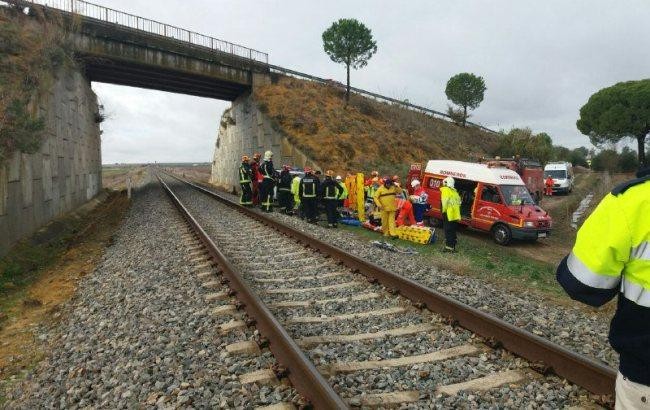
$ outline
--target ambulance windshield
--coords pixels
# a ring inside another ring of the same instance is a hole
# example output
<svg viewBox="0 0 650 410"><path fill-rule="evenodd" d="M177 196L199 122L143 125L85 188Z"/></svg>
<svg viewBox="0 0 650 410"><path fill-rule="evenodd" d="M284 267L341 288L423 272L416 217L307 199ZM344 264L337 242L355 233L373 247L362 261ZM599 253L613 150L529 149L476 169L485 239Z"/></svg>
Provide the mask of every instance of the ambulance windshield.
<svg viewBox="0 0 650 410"><path fill-rule="evenodd" d="M534 205L535 203L529 193L526 187L522 185L501 185L500 188L503 195L505 199L507 205Z"/></svg>

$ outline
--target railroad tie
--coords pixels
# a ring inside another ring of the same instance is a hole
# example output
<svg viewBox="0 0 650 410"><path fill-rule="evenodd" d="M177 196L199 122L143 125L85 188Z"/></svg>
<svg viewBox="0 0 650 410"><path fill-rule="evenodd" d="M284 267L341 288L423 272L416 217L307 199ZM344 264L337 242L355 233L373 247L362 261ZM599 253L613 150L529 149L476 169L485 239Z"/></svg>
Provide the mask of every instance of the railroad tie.
<svg viewBox="0 0 650 410"><path fill-rule="evenodd" d="M274 372L270 369L263 369L261 370L255 371L241 375L239 377L240 383L245 384L255 383L262 384L267 384L274 385L279 382Z"/></svg>
<svg viewBox="0 0 650 410"><path fill-rule="evenodd" d="M242 330L246 328L247 327L245 322L241 320L236 320L234 319L229 322L219 325L219 330L221 333L225 333L236 330Z"/></svg>
<svg viewBox="0 0 650 410"><path fill-rule="evenodd" d="M218 281L213 281L204 282L202 285L203 288L208 289L217 289L222 287L222 284Z"/></svg>
<svg viewBox="0 0 650 410"><path fill-rule="evenodd" d="M322 372L330 376L339 373L345 373L363 370L379 369L383 368L404 366L422 363L428 363L441 361L449 359L478 353L480 350L475 346L466 344L425 354L382 360L361 361L353 362L341 362L331 364L322 368Z"/></svg>
<svg viewBox="0 0 650 410"><path fill-rule="evenodd" d="M205 271L198 273L197 276L200 279L204 279L208 278L215 275L214 274L214 273L210 271Z"/></svg>
<svg viewBox="0 0 650 410"><path fill-rule="evenodd" d="M371 293L367 293L357 294L353 296L347 297L332 298L309 301L295 301L289 300L271 303L270 302L267 306L275 308L308 307L313 304L316 305L323 305L333 303L342 303L352 301L366 300L378 298L381 296L377 293L369 292Z"/></svg>
<svg viewBox="0 0 650 410"><path fill-rule="evenodd" d="M234 355L260 355L260 350L259 346L256 342L252 341L241 341L230 344L226 346L226 350L229 354Z"/></svg>
<svg viewBox="0 0 650 410"><path fill-rule="evenodd" d="M375 316L383 316L406 312L406 308L402 307L392 307L390 308L373 310L364 312L320 317L312 316L294 317L285 321L286 324L307 323L322 323L342 320L357 319L365 318Z"/></svg>
<svg viewBox="0 0 650 410"><path fill-rule="evenodd" d="M420 397L420 391L400 391L398 392L393 392L363 395L348 400L348 403L353 404L356 406L379 407L384 407L388 405L396 405L404 403L410 403L417 402Z"/></svg>
<svg viewBox="0 0 650 410"><path fill-rule="evenodd" d="M460 391L466 390L475 391L485 391L505 384L516 383L528 378L525 372L518 370L506 370L464 382L443 386L436 387L436 393L439 393L453 396L457 395Z"/></svg>
<svg viewBox="0 0 650 410"><path fill-rule="evenodd" d="M265 406L257 407L255 407L255 410L295 410L296 408L292 403L282 402L274 404Z"/></svg>
<svg viewBox="0 0 650 410"><path fill-rule="evenodd" d="M207 295L206 296L205 298L206 302L210 302L227 299L229 297L227 292L223 291L221 292L211 293Z"/></svg>
<svg viewBox="0 0 650 410"><path fill-rule="evenodd" d="M330 273L319 275L294 276L286 278L255 278L254 281L261 283L281 283L298 281L305 280L311 280L328 279L345 275L350 273L346 272L333 272Z"/></svg>
<svg viewBox="0 0 650 410"><path fill-rule="evenodd" d="M353 287L358 285L362 283L360 282L353 281L339 284L322 286L318 287L302 288L287 288L269 289L264 291L265 293L270 294L295 293L296 294L302 293L317 292Z"/></svg>
<svg viewBox="0 0 650 410"><path fill-rule="evenodd" d="M299 345L304 347L312 345L327 343L345 343L361 341L365 340L378 339L390 336L396 337L430 331L434 329L434 325L423 323L425 324L420 324L397 328L377 332L356 334L315 336L305 337L296 341Z"/></svg>
<svg viewBox="0 0 650 410"><path fill-rule="evenodd" d="M217 315L218 316L223 316L233 314L237 312L237 308L233 305L223 305L217 307L213 309L213 314Z"/></svg>

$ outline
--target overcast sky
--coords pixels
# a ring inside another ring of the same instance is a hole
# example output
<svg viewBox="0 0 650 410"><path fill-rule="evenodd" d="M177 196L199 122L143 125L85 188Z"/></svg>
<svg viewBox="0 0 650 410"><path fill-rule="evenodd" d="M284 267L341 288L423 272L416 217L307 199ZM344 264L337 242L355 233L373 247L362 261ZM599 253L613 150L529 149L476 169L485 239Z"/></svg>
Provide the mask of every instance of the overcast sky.
<svg viewBox="0 0 650 410"><path fill-rule="evenodd" d="M333 0L325 1L187 0L95 0L99 4L188 29L267 52L271 63L322 77L345 81L345 67L332 63L322 50L321 34L337 18L357 18L371 28L379 49L366 68L352 73L352 85L444 111L448 105L444 92L446 81L457 72L471 72L484 77L488 89L483 102L470 119L495 129L530 126L535 132L548 131L555 143L573 147L589 144L588 139L577 131L575 124L579 109L595 91L618 82L650 77L650 0L610 1L523 0L373 1ZM92 85L111 118L103 124L103 162L210 161L220 116L229 103L223 101L96 83Z"/></svg>

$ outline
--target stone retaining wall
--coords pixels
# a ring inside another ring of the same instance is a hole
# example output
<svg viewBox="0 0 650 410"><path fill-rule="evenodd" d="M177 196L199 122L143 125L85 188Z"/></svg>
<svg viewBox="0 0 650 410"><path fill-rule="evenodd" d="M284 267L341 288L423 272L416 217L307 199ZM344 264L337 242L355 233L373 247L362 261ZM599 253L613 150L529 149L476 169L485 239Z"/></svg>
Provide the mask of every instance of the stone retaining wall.
<svg viewBox="0 0 650 410"><path fill-rule="evenodd" d="M51 90L34 105L46 123L45 137L40 150L32 155L16 153L0 167L0 256L4 255L15 242L29 235L52 219L83 204L94 197L101 190L101 147L99 125L96 121L98 110L97 99L88 82L79 71L60 71L57 75Z"/></svg>

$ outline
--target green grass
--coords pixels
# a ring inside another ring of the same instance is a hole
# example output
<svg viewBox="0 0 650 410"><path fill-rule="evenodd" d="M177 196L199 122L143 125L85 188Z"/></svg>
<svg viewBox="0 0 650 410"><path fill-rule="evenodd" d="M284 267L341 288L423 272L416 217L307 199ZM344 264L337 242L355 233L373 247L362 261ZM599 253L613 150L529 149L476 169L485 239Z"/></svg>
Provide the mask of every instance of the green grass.
<svg viewBox="0 0 650 410"><path fill-rule="evenodd" d="M458 253L452 254L442 252L444 238L441 239L442 229L437 229L436 233L438 238L436 244L422 245L398 239L390 241L397 246L411 247L418 251L420 256L431 261L432 265L460 275L473 277L499 284L503 284L514 289L536 290L546 296L563 297L564 293L560 286L555 282L555 268L554 264L533 260L518 254L515 250L494 244L487 233L483 238L480 233L464 234L462 229L459 233ZM383 240L381 235L363 228L344 226L343 229L365 240ZM509 246L518 246L515 243Z"/></svg>

